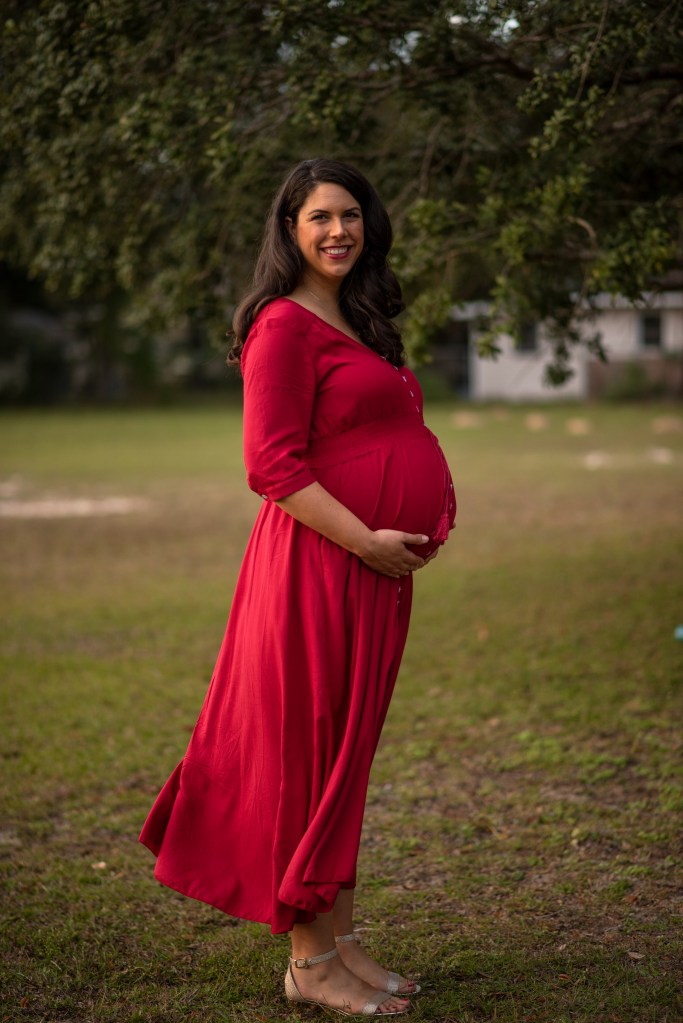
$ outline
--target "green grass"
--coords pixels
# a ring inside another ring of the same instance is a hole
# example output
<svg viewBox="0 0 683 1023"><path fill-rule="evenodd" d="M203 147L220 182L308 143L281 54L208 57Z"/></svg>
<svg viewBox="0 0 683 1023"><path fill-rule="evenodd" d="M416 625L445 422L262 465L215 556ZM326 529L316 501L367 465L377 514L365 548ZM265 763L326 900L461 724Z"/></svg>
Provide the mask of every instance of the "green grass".
<svg viewBox="0 0 683 1023"><path fill-rule="evenodd" d="M543 429L529 430L526 409L483 408L465 426L442 404L428 415L454 470L460 506L457 530L439 558L418 577L408 649L372 776L360 859L359 926L384 963L421 975L425 993L415 1000L411 1019L448 1023L675 1023L683 1017L681 857L683 647L672 635L683 616L683 453L682 410L655 406L544 409ZM242 552L260 500L245 487L238 410L213 408L154 411L3 413L0 483L18 499L58 496L139 496L150 505L129 516L74 519L1 519L3 627L1 874L4 887L0 1021L269 1022L317 1017L315 1011L290 1011L280 990L288 942L160 887L152 878L152 858L136 839L152 799L184 751L218 651ZM585 455L599 451L608 459L603 468L586 469ZM591 433L567 433L567 421L587 419Z"/></svg>

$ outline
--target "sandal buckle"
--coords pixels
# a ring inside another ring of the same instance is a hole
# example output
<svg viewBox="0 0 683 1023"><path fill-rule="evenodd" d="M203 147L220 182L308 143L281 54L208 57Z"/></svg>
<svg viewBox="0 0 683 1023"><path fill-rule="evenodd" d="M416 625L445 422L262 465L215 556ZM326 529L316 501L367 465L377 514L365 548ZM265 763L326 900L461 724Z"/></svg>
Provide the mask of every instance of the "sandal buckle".
<svg viewBox="0 0 683 1023"><path fill-rule="evenodd" d="M309 968L309 963L308 959L304 958L299 958L292 961L294 966L297 968Z"/></svg>

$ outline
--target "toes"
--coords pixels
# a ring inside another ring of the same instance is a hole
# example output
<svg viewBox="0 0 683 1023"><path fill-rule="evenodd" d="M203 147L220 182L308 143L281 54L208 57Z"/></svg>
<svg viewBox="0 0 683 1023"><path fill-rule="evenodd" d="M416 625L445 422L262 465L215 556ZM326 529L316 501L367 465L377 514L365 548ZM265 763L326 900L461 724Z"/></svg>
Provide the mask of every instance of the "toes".
<svg viewBox="0 0 683 1023"><path fill-rule="evenodd" d="M384 1001L380 1004L380 1013L385 1014L391 1012L401 1011L408 1007L409 1001L404 998L391 998Z"/></svg>
<svg viewBox="0 0 683 1023"><path fill-rule="evenodd" d="M401 995L409 996L415 992L416 986L416 982L412 980L406 980L401 982L401 986L399 988L398 994Z"/></svg>

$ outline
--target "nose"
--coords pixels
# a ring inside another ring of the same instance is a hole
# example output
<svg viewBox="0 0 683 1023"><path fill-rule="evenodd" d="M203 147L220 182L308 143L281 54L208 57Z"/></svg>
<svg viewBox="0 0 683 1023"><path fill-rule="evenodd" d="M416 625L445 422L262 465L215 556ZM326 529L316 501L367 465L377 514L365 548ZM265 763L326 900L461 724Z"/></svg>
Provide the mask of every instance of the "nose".
<svg viewBox="0 0 683 1023"><path fill-rule="evenodd" d="M343 236L346 232L346 228L341 217L331 219L329 230L331 235L335 237Z"/></svg>

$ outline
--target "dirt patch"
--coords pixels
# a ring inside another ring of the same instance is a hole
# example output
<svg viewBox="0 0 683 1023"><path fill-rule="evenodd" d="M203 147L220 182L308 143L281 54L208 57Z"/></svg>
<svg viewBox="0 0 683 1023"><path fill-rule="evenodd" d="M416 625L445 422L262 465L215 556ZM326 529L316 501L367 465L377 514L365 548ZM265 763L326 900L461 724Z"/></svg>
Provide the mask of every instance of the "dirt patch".
<svg viewBox="0 0 683 1023"><path fill-rule="evenodd" d="M104 498L70 497L47 497L31 500L0 500L0 518L32 519L81 518L99 516L122 515L147 511L151 502L138 497L113 496Z"/></svg>

